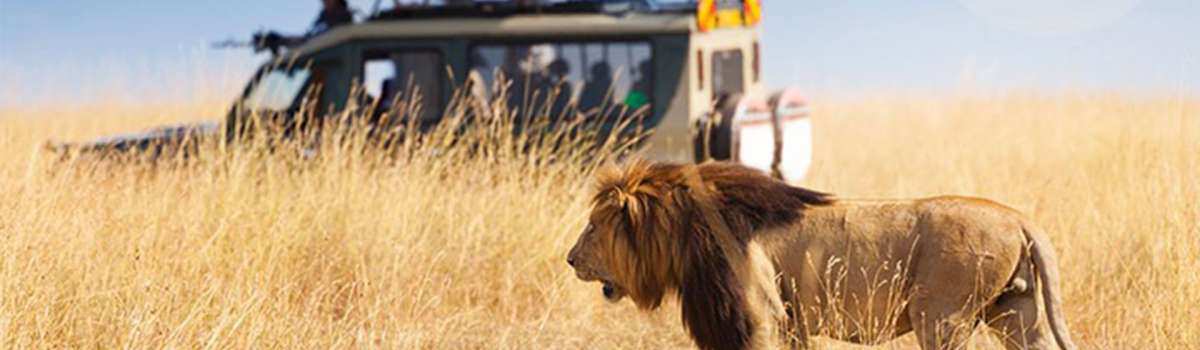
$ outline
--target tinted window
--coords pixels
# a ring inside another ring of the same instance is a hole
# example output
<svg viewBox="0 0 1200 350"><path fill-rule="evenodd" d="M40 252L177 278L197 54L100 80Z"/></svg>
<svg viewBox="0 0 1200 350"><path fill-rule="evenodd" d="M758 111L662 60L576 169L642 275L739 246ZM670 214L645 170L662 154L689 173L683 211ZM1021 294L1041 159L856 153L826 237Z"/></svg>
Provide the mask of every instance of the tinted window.
<svg viewBox="0 0 1200 350"><path fill-rule="evenodd" d="M281 67L265 72L248 94L246 100L246 106L252 110L258 110L282 112L288 110L303 91L310 77L309 70L301 68L287 69Z"/></svg>
<svg viewBox="0 0 1200 350"><path fill-rule="evenodd" d="M491 87L500 75L512 82L506 102L521 115L541 115L547 112L553 119L576 111L591 115L611 110L636 111L651 104L653 89L653 59L650 43L635 41L614 42L553 42L514 44L490 44L477 46L472 49L471 62L473 74L478 74Z"/></svg>
<svg viewBox="0 0 1200 350"><path fill-rule="evenodd" d="M439 119L442 111L442 80L445 65L440 54L433 51L372 51L367 54L363 66L363 76L362 80L366 94L371 98L379 99L380 107L385 110L392 108L394 103L400 100L416 99L421 108L420 119L430 121Z"/></svg>
<svg viewBox="0 0 1200 350"><path fill-rule="evenodd" d="M713 52L713 83L713 90L715 95L728 94L730 95L743 93L745 89L744 72L744 62L741 50L726 50Z"/></svg>

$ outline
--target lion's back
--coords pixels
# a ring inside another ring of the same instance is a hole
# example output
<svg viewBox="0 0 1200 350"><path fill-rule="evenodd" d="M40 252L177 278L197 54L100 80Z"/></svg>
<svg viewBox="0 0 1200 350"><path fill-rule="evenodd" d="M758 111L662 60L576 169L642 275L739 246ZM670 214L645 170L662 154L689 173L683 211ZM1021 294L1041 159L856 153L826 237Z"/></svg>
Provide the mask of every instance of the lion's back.
<svg viewBox="0 0 1200 350"><path fill-rule="evenodd" d="M986 234L1013 235L1020 238L1020 228L1025 219L1022 213L998 202L983 198L962 196L940 196L921 199L913 201L914 212L918 215L919 222L918 229L927 234L969 234L973 233Z"/></svg>
<svg viewBox="0 0 1200 350"><path fill-rule="evenodd" d="M970 197L947 196L919 200L914 203L919 219L914 231L919 237L914 259L914 267L917 281L933 288L950 288L961 284L972 285L976 283L996 287L1003 286L1020 260L1025 241L1022 227L1026 221L1022 214L1011 208L990 200Z"/></svg>

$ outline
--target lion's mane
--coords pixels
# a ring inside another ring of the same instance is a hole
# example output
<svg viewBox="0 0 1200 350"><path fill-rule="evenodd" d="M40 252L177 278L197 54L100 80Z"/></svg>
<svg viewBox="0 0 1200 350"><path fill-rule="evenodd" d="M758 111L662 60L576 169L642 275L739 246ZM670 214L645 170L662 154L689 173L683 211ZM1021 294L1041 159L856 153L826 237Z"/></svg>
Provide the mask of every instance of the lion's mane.
<svg viewBox="0 0 1200 350"><path fill-rule="evenodd" d="M675 293L680 300L683 323L701 349L741 349L752 343L761 314L748 302L744 276L754 268L746 257L747 245L755 232L792 222L809 206L832 203L830 195L785 184L750 168L724 163L709 163L698 165L635 161L620 169L609 169L599 176L594 208L617 223L612 229L621 232L608 249L615 265L614 277L621 282L634 302L643 309L657 309L666 294Z"/></svg>

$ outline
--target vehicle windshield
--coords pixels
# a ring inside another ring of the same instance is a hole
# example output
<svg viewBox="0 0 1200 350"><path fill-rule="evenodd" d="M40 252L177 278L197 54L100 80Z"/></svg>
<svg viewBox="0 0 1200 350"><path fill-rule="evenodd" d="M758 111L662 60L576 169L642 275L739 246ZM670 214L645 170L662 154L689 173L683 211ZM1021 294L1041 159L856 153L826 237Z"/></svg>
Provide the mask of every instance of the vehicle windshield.
<svg viewBox="0 0 1200 350"><path fill-rule="evenodd" d="M651 105L653 88L653 61L651 45L644 41L587 41L581 42L501 43L475 45L471 52L472 75L477 74L491 87L498 75L512 81L507 98L509 107L520 107L523 113L529 111L539 114L547 110L552 118L561 117L561 111L577 111L588 115L610 111L634 112Z"/></svg>
<svg viewBox="0 0 1200 350"><path fill-rule="evenodd" d="M302 94L310 76L308 68L293 68L277 67L264 72L246 96L244 105L251 110L282 112L286 111L294 105L296 99Z"/></svg>

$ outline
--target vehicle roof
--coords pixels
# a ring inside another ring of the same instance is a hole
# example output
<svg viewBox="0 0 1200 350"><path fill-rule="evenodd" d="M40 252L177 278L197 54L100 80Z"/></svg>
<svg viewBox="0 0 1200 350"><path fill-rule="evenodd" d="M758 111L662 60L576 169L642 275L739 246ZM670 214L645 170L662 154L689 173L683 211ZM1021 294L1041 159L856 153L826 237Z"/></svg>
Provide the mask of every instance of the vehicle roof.
<svg viewBox="0 0 1200 350"><path fill-rule="evenodd" d="M296 55L302 56L349 41L364 39L487 38L519 39L523 37L622 36L668 34L685 34L695 31L695 16L689 13L633 13L618 15L589 13L585 14L570 13L566 14L525 14L502 17L472 18L431 18L376 20L339 27L314 38L291 52Z"/></svg>

